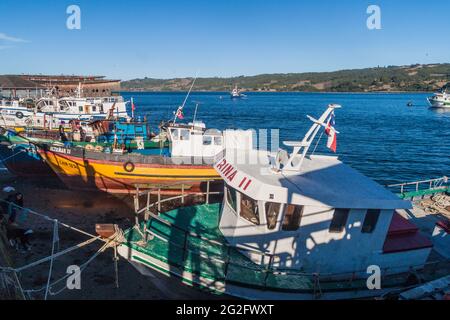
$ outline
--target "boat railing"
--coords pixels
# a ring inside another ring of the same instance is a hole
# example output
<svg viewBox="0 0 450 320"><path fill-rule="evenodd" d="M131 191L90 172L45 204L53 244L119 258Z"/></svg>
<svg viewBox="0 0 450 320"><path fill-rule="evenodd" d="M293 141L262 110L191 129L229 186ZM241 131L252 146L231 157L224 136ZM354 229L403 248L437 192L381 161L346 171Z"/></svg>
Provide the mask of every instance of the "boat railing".
<svg viewBox="0 0 450 320"><path fill-rule="evenodd" d="M270 282L269 277L276 277L283 278L283 281L305 279L311 285L310 290L315 294L321 291L320 284L334 283L338 281L349 289L354 289L354 282L369 277L367 269L355 271L335 273L317 272L307 272L277 265L280 261L279 255L261 251L256 249L239 246L234 246L225 242L215 240L186 229L161 217L163 203L179 200L184 206L187 197L203 195L209 204L209 196L223 194L223 192L211 192L208 186L206 192L194 192L186 193L185 189L179 194L162 199L162 192L165 187L173 187L174 184L141 191L137 185L134 200L136 219L135 230L141 235L144 245L154 237L181 249L183 264L190 255L196 255L204 261L210 261L222 265L223 269L221 280L250 285L244 281L233 279L233 275L243 272L254 272L262 275L263 282L260 286L266 289L274 289ZM401 281L405 282L410 276L420 270L427 270L431 275L439 270L450 267L450 261L434 261L419 265L407 265L385 268L381 268L382 281L391 276L396 282L391 281L393 288ZM233 261L231 251L260 256L261 264L254 263L250 264ZM220 248L219 253L211 253L206 250L194 249L189 246L189 238L197 238L212 247ZM165 233L161 231L155 232L150 228L153 221L160 223L181 233L181 236L176 242L171 232ZM140 198L145 196L145 202L142 208ZM140 224L139 217L144 214L144 221ZM157 198L156 202L151 202L152 196ZM367 282L363 281L360 285L365 286Z"/></svg>
<svg viewBox="0 0 450 320"><path fill-rule="evenodd" d="M422 180L418 181L387 185L386 187L396 193L402 198L413 198L421 196L430 195L447 192L450 190L449 178L446 176L442 176L444 177L434 179Z"/></svg>

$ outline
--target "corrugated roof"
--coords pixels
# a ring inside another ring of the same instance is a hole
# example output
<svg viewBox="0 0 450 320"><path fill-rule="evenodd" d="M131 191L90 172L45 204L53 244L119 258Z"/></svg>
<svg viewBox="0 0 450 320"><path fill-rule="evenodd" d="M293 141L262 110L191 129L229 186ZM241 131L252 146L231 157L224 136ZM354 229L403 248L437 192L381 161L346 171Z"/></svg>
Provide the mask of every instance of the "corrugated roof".
<svg viewBox="0 0 450 320"><path fill-rule="evenodd" d="M22 77L14 75L0 75L0 88L5 89L26 89L45 88L40 85L36 83L22 78Z"/></svg>

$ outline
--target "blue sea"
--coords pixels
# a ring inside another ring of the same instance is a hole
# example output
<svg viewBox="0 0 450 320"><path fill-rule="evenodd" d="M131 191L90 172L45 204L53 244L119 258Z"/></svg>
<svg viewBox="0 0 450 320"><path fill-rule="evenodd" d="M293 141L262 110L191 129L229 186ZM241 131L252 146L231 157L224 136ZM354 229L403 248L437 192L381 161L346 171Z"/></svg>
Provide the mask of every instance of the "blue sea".
<svg viewBox="0 0 450 320"><path fill-rule="evenodd" d="M337 103L342 105L341 109L336 110L336 128L339 132L337 154L342 161L382 184L386 184L440 177L444 175L450 175L450 112L432 110L428 108L426 98L430 94L390 94L382 93L360 94L288 93L248 93L246 99L232 100L227 93L191 93L184 108L185 122L193 119L196 102L198 104L197 119L205 122L208 128L216 128L222 130L228 128L253 129L280 129L280 141L289 140L301 140L311 124L306 115L318 118L330 103ZM146 115L156 131L160 120L173 119L173 113L185 98L186 93L121 93L127 101L133 96L137 115ZM331 153L326 147L326 137L323 136L315 153ZM411 100L413 107L406 107Z"/></svg>

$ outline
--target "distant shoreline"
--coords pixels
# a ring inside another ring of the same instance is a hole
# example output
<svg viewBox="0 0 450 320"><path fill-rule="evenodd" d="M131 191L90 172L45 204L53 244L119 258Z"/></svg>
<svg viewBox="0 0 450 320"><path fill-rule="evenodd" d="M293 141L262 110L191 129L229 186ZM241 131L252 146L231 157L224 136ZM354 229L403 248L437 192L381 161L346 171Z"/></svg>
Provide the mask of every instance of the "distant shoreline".
<svg viewBox="0 0 450 320"><path fill-rule="evenodd" d="M348 92L344 92L322 91L318 92L300 91L242 91L242 93L253 93L257 94L260 93L266 94L267 93L286 93L319 94L409 94L407 93L414 94L433 94L435 91L373 91L367 92L369 91L354 92L356 91ZM121 90L118 92L125 93L187 93L187 90L173 91L158 91L148 90L144 91L136 90ZM217 91L201 90L195 91L195 90L191 93L215 93L230 94L226 91Z"/></svg>

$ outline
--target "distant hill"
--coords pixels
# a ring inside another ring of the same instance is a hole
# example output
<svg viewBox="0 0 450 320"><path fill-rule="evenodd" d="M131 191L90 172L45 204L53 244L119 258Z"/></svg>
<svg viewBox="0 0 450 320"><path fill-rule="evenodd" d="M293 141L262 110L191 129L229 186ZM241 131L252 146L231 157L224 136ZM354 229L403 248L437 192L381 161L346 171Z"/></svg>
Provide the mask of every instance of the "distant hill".
<svg viewBox="0 0 450 320"><path fill-rule="evenodd" d="M400 66L394 66L360 69L344 70L332 72L302 73L274 74L265 74L253 76L243 76L227 78L198 78L194 88L195 91L230 91L236 84L245 91L288 91L311 92L361 92L434 91L440 88L450 81L450 63L438 64ZM126 81L121 83L122 90L129 91L187 91L193 78L159 79L145 78Z"/></svg>

